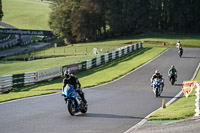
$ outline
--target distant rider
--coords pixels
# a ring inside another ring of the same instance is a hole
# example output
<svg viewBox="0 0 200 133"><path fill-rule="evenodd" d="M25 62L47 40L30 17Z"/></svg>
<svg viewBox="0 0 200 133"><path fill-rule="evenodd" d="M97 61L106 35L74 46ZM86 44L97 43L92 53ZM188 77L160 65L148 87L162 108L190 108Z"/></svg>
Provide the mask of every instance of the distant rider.
<svg viewBox="0 0 200 133"><path fill-rule="evenodd" d="M75 90L77 91L75 92L78 92L83 101L83 102L87 104L87 102L84 96L84 94L81 88L81 85L77 77L73 75L70 71L71 70L66 70L64 73L65 79L64 77L63 82L62 95L64 90L64 89L67 84L73 85Z"/></svg>
<svg viewBox="0 0 200 133"><path fill-rule="evenodd" d="M177 49L182 48L181 42L178 40L176 44L176 47L179 48Z"/></svg>
<svg viewBox="0 0 200 133"><path fill-rule="evenodd" d="M157 69L153 75L152 74L151 83L152 83L151 86L153 86L153 80L156 78L161 79L162 83L162 90L164 87L164 81L163 77Z"/></svg>
<svg viewBox="0 0 200 133"><path fill-rule="evenodd" d="M172 73L175 77L175 82L177 79L177 71L174 65L171 65L171 67L168 72L168 76L170 77Z"/></svg>

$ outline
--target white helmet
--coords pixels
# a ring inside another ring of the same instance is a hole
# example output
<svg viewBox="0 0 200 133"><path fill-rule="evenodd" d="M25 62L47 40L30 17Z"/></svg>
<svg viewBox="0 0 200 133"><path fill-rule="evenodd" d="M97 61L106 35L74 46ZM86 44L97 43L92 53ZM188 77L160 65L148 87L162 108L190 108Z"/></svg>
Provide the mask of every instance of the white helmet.
<svg viewBox="0 0 200 133"><path fill-rule="evenodd" d="M159 75L160 73L157 69L155 72L156 75Z"/></svg>

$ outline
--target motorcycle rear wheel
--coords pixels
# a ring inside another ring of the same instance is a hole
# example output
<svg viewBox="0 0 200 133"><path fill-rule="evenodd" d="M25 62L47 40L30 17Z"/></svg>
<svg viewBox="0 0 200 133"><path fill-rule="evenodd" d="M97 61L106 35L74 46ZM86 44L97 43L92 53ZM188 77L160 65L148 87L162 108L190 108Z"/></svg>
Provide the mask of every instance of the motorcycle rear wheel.
<svg viewBox="0 0 200 133"><path fill-rule="evenodd" d="M174 85L175 81L172 77L171 80L171 85Z"/></svg>
<svg viewBox="0 0 200 133"><path fill-rule="evenodd" d="M81 106L83 106L81 110L80 109L81 113L86 113L88 108L87 107L87 106L84 102L83 105Z"/></svg>

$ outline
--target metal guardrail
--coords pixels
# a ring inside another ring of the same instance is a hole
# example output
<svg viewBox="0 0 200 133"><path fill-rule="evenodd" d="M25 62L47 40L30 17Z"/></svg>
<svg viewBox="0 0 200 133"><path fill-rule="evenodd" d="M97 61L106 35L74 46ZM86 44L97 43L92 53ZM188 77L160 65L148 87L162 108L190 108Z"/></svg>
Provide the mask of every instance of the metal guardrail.
<svg viewBox="0 0 200 133"><path fill-rule="evenodd" d="M196 84L197 88L195 89L196 93L195 94L197 98L195 100L195 108L196 106L195 111L195 116L199 116L200 114L200 82L197 82ZM200 70L200 62L197 69L198 70Z"/></svg>
<svg viewBox="0 0 200 133"><path fill-rule="evenodd" d="M196 89L196 94L195 94L197 98L195 100L195 108L196 106L195 111L195 116L199 116L200 114L200 82L198 83L196 83L197 88Z"/></svg>
<svg viewBox="0 0 200 133"><path fill-rule="evenodd" d="M130 53L134 51L143 47L143 43L141 42L136 44L131 45L116 49L116 50L97 57L89 60L78 63L73 64L69 65L52 68L38 71L34 72L29 72L20 74L8 75L4 76L0 76L0 92L7 92L13 88L16 88L29 85L34 84L41 81L47 80L53 78L62 76L64 71L68 69L72 71L72 73L76 73L80 71L84 71L98 66L111 61L117 59Z"/></svg>

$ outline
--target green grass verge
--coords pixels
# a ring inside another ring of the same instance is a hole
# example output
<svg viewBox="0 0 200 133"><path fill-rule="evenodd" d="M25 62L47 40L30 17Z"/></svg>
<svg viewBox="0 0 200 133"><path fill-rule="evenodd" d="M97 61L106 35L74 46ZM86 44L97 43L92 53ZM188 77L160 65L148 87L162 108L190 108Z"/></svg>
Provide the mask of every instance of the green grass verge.
<svg viewBox="0 0 200 133"><path fill-rule="evenodd" d="M79 73L76 75L78 76L83 88L100 84L110 81L111 81L127 73L141 65L155 57L164 51L167 48L159 47L155 47L153 48L147 47L140 50L138 50L124 57L98 67L94 68L90 70ZM40 95L51 93L54 93L56 89L57 90L61 90L62 86L62 78L46 82L38 83L37 84L26 87L13 89L10 93L6 94L1 94L0 97L0 102L2 102L25 97Z"/></svg>
<svg viewBox="0 0 200 133"><path fill-rule="evenodd" d="M72 64L75 62L84 61L93 58L98 55L88 55L83 57L81 56L77 56L71 57L73 56L61 57L55 58L43 59L31 61L15 62L16 61L10 62L8 63L10 64L0 64L0 69L3 71L0 71L0 75L6 75L17 74L27 72L32 72L41 70L51 68L67 65Z"/></svg>
<svg viewBox="0 0 200 133"><path fill-rule="evenodd" d="M16 56L7 57L1 60L0 62L4 63L11 63L9 64L0 64L0 69L3 71L0 71L0 75L6 75L19 73L30 72L48 68L56 67L56 66L72 64L76 62L86 60L90 58L90 59L100 55L92 55L92 52L93 48L97 48L103 55L105 52L114 50L117 48L125 46L129 42L139 42L143 40L144 42L144 47L163 47L161 43L165 41L167 44L166 48L171 47L175 47L175 45L178 39L181 40L183 47L200 47L200 36L197 34L189 34L185 35L181 34L173 34L167 33L163 34L159 33L145 33L147 34L135 35L137 36L122 37L117 39L113 39L95 42L89 43L83 43L75 44L72 46L63 46L55 48L48 48L36 51L29 53ZM34 61L24 62L25 61L18 62L14 61L19 59L23 60L24 58L26 59L31 55L32 57L39 58L54 57L58 57L62 56L62 58L44 59ZM76 56L71 56L73 55L78 55ZM15 60L13 61L8 61L10 60ZM101 51L102 48L102 53Z"/></svg>
<svg viewBox="0 0 200 133"><path fill-rule="evenodd" d="M197 88L194 88L191 94L187 97L184 96L177 101L172 104L168 106L164 109L159 110L152 114L148 119L149 121L154 120L175 120L188 118L194 116L195 112L195 100L196 98L195 93L195 89ZM200 70L199 70L194 81L199 81L200 79Z"/></svg>
<svg viewBox="0 0 200 133"><path fill-rule="evenodd" d="M41 2L41 0L2 0L3 9L4 15L2 21L3 22L11 25L21 29L25 29L44 30L50 30L49 26L48 25L48 19L50 11L49 4L46 2Z"/></svg>

